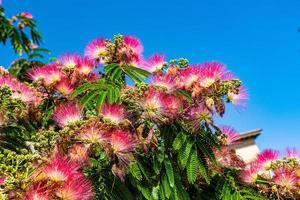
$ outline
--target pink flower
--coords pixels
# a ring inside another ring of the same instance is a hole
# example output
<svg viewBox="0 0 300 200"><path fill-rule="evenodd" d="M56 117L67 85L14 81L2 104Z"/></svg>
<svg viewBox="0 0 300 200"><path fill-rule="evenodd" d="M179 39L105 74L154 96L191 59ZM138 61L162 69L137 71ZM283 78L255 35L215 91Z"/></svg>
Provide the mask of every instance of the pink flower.
<svg viewBox="0 0 300 200"><path fill-rule="evenodd" d="M20 16L24 17L28 19L33 19L33 15L31 13L27 12L23 12L19 14L21 15Z"/></svg>
<svg viewBox="0 0 300 200"><path fill-rule="evenodd" d="M72 93L73 92L75 88L74 87L71 83L67 78L63 78L55 85L55 89L59 91L60 93L64 95L68 95Z"/></svg>
<svg viewBox="0 0 300 200"><path fill-rule="evenodd" d="M150 118L155 118L163 114L163 109L164 111L163 105L164 107L163 98L163 93L155 90L156 89L150 88L145 95L145 96L140 103Z"/></svg>
<svg viewBox="0 0 300 200"><path fill-rule="evenodd" d="M81 130L80 131L77 136L78 138L78 139L91 143L97 143L102 144L108 141L109 137L103 126L102 128L102 124L94 123L92 123L88 125L83 129Z"/></svg>
<svg viewBox="0 0 300 200"><path fill-rule="evenodd" d="M39 183L34 183L26 192L24 199L25 200L52 200L53 198L50 191L43 185L45 184Z"/></svg>
<svg viewBox="0 0 300 200"><path fill-rule="evenodd" d="M238 134L236 130L233 128L229 126L222 126L221 129L222 134L227 137L226 138L225 145L229 145L234 144L240 139L240 134Z"/></svg>
<svg viewBox="0 0 300 200"><path fill-rule="evenodd" d="M201 72L199 67L198 65L194 65L186 68L180 72L179 79L178 81L182 88L189 89L193 84L198 82L199 81L201 76L200 72Z"/></svg>
<svg viewBox="0 0 300 200"><path fill-rule="evenodd" d="M70 69L74 69L78 66L79 66L81 59L81 57L79 55L75 54L66 54L62 55L59 59L59 63L63 65L63 68Z"/></svg>
<svg viewBox="0 0 300 200"><path fill-rule="evenodd" d="M123 38L123 42L125 46L126 49L132 53L141 54L143 52L143 48L144 49L142 44L139 39L132 36L124 36Z"/></svg>
<svg viewBox="0 0 300 200"><path fill-rule="evenodd" d="M65 103L56 107L53 114L53 119L57 124L59 127L63 127L79 121L82 120L83 117L81 113L80 108L77 104L73 103Z"/></svg>
<svg viewBox="0 0 300 200"><path fill-rule="evenodd" d="M236 106L246 107L246 103L248 99L248 95L246 90L242 85L239 89L238 93L230 92L228 92L228 98L231 103Z"/></svg>
<svg viewBox="0 0 300 200"><path fill-rule="evenodd" d="M209 124L213 122L213 114L205 105L199 104L200 105L195 105L189 108L186 113L185 116L186 116L185 118L191 123L194 130L198 130L203 123L209 123Z"/></svg>
<svg viewBox="0 0 300 200"><path fill-rule="evenodd" d="M300 155L300 152L295 148L287 148L285 154L285 158L290 159L299 159Z"/></svg>
<svg viewBox="0 0 300 200"><path fill-rule="evenodd" d="M273 179L272 179L274 183L289 190L293 188L297 185L297 178L293 171L290 170L286 167L282 167L274 171L274 175Z"/></svg>
<svg viewBox="0 0 300 200"><path fill-rule="evenodd" d="M205 88L207 88L219 80L223 80L228 72L225 71L226 69L224 65L222 63L216 62L212 61L214 62L208 62L201 64L200 69L201 67L201 77L199 81L200 85Z"/></svg>
<svg viewBox="0 0 300 200"><path fill-rule="evenodd" d="M76 69L76 71L80 73L80 74L87 75L89 74L94 70L95 66L94 62L87 57L85 57L81 59L80 60Z"/></svg>
<svg viewBox="0 0 300 200"><path fill-rule="evenodd" d="M261 171L262 170L260 165L255 164L257 163L254 163L250 164L250 166L241 172L240 177L241 180L246 183L251 184L255 184L258 178L259 174Z"/></svg>
<svg viewBox="0 0 300 200"><path fill-rule="evenodd" d="M164 112L165 115L172 118L180 114L181 101L180 100L177 96L173 95L165 94L162 99L163 108Z"/></svg>
<svg viewBox="0 0 300 200"><path fill-rule="evenodd" d="M171 92L177 88L176 80L170 75L160 74L155 75L152 79L151 84L157 86L161 87L166 88L168 92Z"/></svg>
<svg viewBox="0 0 300 200"><path fill-rule="evenodd" d="M124 108L122 106L117 104L113 104L105 103L100 109L100 113L103 117L103 119L111 122L115 124L118 124L122 122L125 118L124 112Z"/></svg>
<svg viewBox="0 0 300 200"><path fill-rule="evenodd" d="M67 158L60 155L54 155L45 166L44 166L40 169L44 176L45 176L50 180L54 182L59 182L71 180L80 176L79 172L77 171L79 168L79 166Z"/></svg>
<svg viewBox="0 0 300 200"><path fill-rule="evenodd" d="M68 152L68 157L69 155L70 160L80 165L84 165L89 159L89 153L90 145L88 144L73 144L70 148Z"/></svg>
<svg viewBox="0 0 300 200"><path fill-rule="evenodd" d="M7 176L1 176L0 179L0 186L4 184L6 179L7 179Z"/></svg>
<svg viewBox="0 0 300 200"><path fill-rule="evenodd" d="M112 131L109 142L110 142L113 153L120 159L120 161L126 164L129 162L130 158L128 157L130 152L133 152L135 148L136 144L136 141L134 137L128 132L121 130L115 130L113 131Z"/></svg>
<svg viewBox="0 0 300 200"><path fill-rule="evenodd" d="M161 54L156 54L152 56L145 62L145 64L141 66L141 68L149 72L152 72L150 73L161 71L164 66L166 62L165 61L165 55Z"/></svg>
<svg viewBox="0 0 300 200"><path fill-rule="evenodd" d="M101 38L97 38L89 43L85 49L85 51L84 55L89 59L93 61L96 61L103 64L104 62L104 55L103 55L106 50L106 43L107 43L105 39Z"/></svg>
<svg viewBox="0 0 300 200"><path fill-rule="evenodd" d="M89 200L93 199L93 195L94 196L92 184L87 179L83 177L78 177L80 178L73 179L66 182L60 187L57 190L55 194L60 198L62 199L69 200Z"/></svg>
<svg viewBox="0 0 300 200"><path fill-rule="evenodd" d="M27 73L30 79L34 81L43 81L43 83L47 86L51 85L57 82L61 79L63 75L61 69L55 64L50 64L40 67L38 67L30 69Z"/></svg>
<svg viewBox="0 0 300 200"><path fill-rule="evenodd" d="M257 156L256 161L259 165L264 166L262 167L266 170L268 170L271 166L272 161L273 161L277 160L279 156L279 152L274 150L268 149L264 151Z"/></svg>

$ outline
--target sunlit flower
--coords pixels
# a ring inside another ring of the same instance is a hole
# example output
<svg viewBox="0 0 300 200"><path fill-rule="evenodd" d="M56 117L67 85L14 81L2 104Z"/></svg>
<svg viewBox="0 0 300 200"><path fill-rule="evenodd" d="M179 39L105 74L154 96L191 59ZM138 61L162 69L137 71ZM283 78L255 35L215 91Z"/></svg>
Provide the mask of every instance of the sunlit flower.
<svg viewBox="0 0 300 200"><path fill-rule="evenodd" d="M122 122L125 118L124 112L124 108L120 105L116 104L112 104L106 103L105 104L101 106L99 113L104 117L102 118L106 121L109 121L113 123L118 124Z"/></svg>
<svg viewBox="0 0 300 200"><path fill-rule="evenodd" d="M60 93L64 95L68 95L72 93L73 92L75 88L74 87L71 83L67 78L63 78L55 85L55 89L59 91Z"/></svg>
<svg viewBox="0 0 300 200"><path fill-rule="evenodd" d="M63 75L61 69L55 64L50 64L40 67L36 67L29 70L28 73L29 78L34 81L43 81L43 83L47 86L48 86L57 82L61 79Z"/></svg>
<svg viewBox="0 0 300 200"><path fill-rule="evenodd" d="M59 59L60 64L64 65L63 66L63 68L70 69L75 69L75 67L79 66L79 61L80 63L81 57L79 55L75 54L66 54L62 55Z"/></svg>
<svg viewBox="0 0 300 200"><path fill-rule="evenodd" d="M100 63L104 63L104 58L103 60L104 54L106 50L106 40L102 38L97 38L90 42L85 49L85 51L84 55L88 58L93 61L96 61Z"/></svg>
<svg viewBox="0 0 300 200"><path fill-rule="evenodd" d="M240 138L240 134L238 134L236 130L233 128L229 126L222 126L221 129L222 134L226 137L224 143L226 144L224 145L228 145L235 144Z"/></svg>
<svg viewBox="0 0 300 200"><path fill-rule="evenodd" d="M189 89L194 83L198 82L201 76L200 71L201 73L200 69L198 65L194 65L186 68L180 72L179 81L180 85L186 89Z"/></svg>
<svg viewBox="0 0 300 200"><path fill-rule="evenodd" d="M274 150L268 149L266 150L265 150L257 156L256 161L259 165L263 166L264 169L268 170L271 166L272 161L273 161L277 160L279 156L279 152Z"/></svg>
<svg viewBox="0 0 300 200"><path fill-rule="evenodd" d="M73 103L65 103L56 107L53 114L53 120L59 125L57 126L63 127L79 121L83 118L81 113L80 108L77 104Z"/></svg>
<svg viewBox="0 0 300 200"><path fill-rule="evenodd" d="M290 159L299 159L300 155L300 152L295 148L287 148L285 154L285 158Z"/></svg>
<svg viewBox="0 0 300 200"><path fill-rule="evenodd" d="M70 148L68 152L68 155L71 160L72 161L81 165L85 164L88 161L89 157L89 153L90 145L88 144L73 144Z"/></svg>
<svg viewBox="0 0 300 200"><path fill-rule="evenodd" d="M139 39L132 36L124 36L123 38L123 42L125 46L125 48L131 52L132 53L134 53L139 54L143 52L143 48L144 49L142 44Z"/></svg>
<svg viewBox="0 0 300 200"><path fill-rule="evenodd" d="M79 72L79 74L87 75L91 73L94 70L95 66L94 62L90 59L87 57L85 57L81 59L80 60L76 69L77 72Z"/></svg>
<svg viewBox="0 0 300 200"><path fill-rule="evenodd" d="M289 190L296 186L297 184L297 178L293 171L289 170L287 167L283 167L274 171L274 176L272 180L275 184L279 185L284 188Z"/></svg>
<svg viewBox="0 0 300 200"><path fill-rule="evenodd" d="M236 94L236 92L228 92L228 98L231 103L236 106L246 107L245 106L248 99L248 95L246 89L242 86L241 86Z"/></svg>
<svg viewBox="0 0 300 200"><path fill-rule="evenodd" d="M151 83L153 85L161 87L166 88L168 92L171 92L177 88L177 84L175 79L170 75L161 74L157 74L159 75L156 75L152 78Z"/></svg>
<svg viewBox="0 0 300 200"><path fill-rule="evenodd" d="M195 105L189 108L187 111L185 115L187 120L191 123L194 130L195 130L199 129L200 125L206 122L206 123L210 123L209 124L213 122L213 113L205 106L201 104L197 105Z"/></svg>
<svg viewBox="0 0 300 200"><path fill-rule="evenodd" d="M232 149L227 146L222 146L221 149L214 149L214 153L217 161L222 167L231 168L235 168L240 169L245 167L245 164L240 157L236 154L235 150Z"/></svg>
<svg viewBox="0 0 300 200"><path fill-rule="evenodd" d="M260 165L255 164L257 163L252 163L250 166L242 171L240 175L240 179L244 182L250 184L255 184L259 176L259 174L261 171L262 170Z"/></svg>
<svg viewBox="0 0 300 200"><path fill-rule="evenodd" d="M43 185L45 184L39 183L34 183L26 192L24 199L25 200L52 200L53 198L51 194L51 191L47 190L47 188Z"/></svg>
<svg viewBox="0 0 300 200"><path fill-rule="evenodd" d="M141 66L141 68L147 71L152 73L155 72L159 71L164 67L165 63L165 55L161 54L156 54L152 56L145 62L145 64Z"/></svg>
<svg viewBox="0 0 300 200"><path fill-rule="evenodd" d="M77 171L79 167L78 165L77 165L66 157L65 157L58 155L54 155L49 161L46 165L41 168L41 171L45 177L54 182L68 181L79 176L79 172Z"/></svg>
<svg viewBox="0 0 300 200"><path fill-rule="evenodd" d="M81 130L80 131L77 136L78 138L78 139L91 143L97 143L102 144L106 142L109 138L109 136L106 131L102 124L98 123L91 123Z"/></svg>
<svg viewBox="0 0 300 200"><path fill-rule="evenodd" d="M180 114L181 101L180 101L179 97L178 97L174 95L165 94L162 99L162 101L164 113L166 115L169 117L173 117L179 114Z"/></svg>
<svg viewBox="0 0 300 200"><path fill-rule="evenodd" d="M134 137L128 132L121 130L114 130L113 132L112 130L111 136L109 141L114 154L123 162L126 163L129 161L128 154L129 153L134 151L136 145L136 141Z"/></svg>
<svg viewBox="0 0 300 200"><path fill-rule="evenodd" d="M28 19L33 19L33 15L31 13L27 12L23 12L19 14L21 15L20 16L24 17Z"/></svg>
<svg viewBox="0 0 300 200"><path fill-rule="evenodd" d="M224 65L222 63L216 62L212 61L214 62L208 62L201 64L201 77L199 81L200 85L205 88L209 87L217 81L220 80L222 80L225 76L227 72L225 71L226 69Z"/></svg>
<svg viewBox="0 0 300 200"><path fill-rule="evenodd" d="M150 116L150 118L154 117L163 113L163 105L164 107L163 98L163 94L160 92L150 88L145 95L145 96L140 103L141 105L149 116Z"/></svg>
<svg viewBox="0 0 300 200"><path fill-rule="evenodd" d="M57 190L55 194L60 198L63 200L90 200L92 199L94 195L92 185L87 179L83 177L78 177L80 178L73 179L66 182L60 187Z"/></svg>

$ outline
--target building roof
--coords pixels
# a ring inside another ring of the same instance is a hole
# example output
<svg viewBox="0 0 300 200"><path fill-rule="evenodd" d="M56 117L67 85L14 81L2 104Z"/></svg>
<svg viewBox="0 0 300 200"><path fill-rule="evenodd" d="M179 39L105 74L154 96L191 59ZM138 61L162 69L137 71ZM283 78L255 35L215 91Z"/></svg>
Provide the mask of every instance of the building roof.
<svg viewBox="0 0 300 200"><path fill-rule="evenodd" d="M255 139L261 134L262 130L263 129L253 129L255 130L240 133L240 139L236 140L240 142L244 140L251 139Z"/></svg>

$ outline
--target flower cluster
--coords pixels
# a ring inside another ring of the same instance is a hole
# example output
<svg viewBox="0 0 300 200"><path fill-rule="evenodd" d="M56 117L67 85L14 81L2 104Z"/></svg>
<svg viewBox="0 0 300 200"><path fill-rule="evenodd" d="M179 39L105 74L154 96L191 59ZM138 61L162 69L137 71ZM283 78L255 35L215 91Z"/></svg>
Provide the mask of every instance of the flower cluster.
<svg viewBox="0 0 300 200"><path fill-rule="evenodd" d="M294 149L287 149L282 158L279 152L274 150L268 149L262 152L257 156L255 160L248 164L248 166L243 170L240 175L241 180L246 183L254 186L259 188L263 193L269 194L277 197L284 196L288 198L293 198L298 199L300 196L300 173L299 175L300 167L300 155L298 151Z"/></svg>

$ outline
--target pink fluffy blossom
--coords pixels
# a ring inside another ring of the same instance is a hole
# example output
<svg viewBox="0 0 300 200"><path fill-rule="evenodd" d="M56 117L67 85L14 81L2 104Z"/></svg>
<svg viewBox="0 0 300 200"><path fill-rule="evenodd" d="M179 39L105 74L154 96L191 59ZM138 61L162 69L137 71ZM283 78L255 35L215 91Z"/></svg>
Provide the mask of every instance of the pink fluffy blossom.
<svg viewBox="0 0 300 200"><path fill-rule="evenodd" d="M74 144L69 148L68 155L71 160L72 161L79 164L79 165L83 165L86 164L89 159L89 153L90 145L88 144Z"/></svg>
<svg viewBox="0 0 300 200"><path fill-rule="evenodd" d="M240 138L240 134L238 134L236 130L233 128L229 126L222 126L221 129L222 134L225 136L226 136L226 140L225 144L228 145L235 144Z"/></svg>
<svg viewBox="0 0 300 200"><path fill-rule="evenodd" d="M124 108L120 105L116 104L112 104L106 103L100 108L100 113L105 121L109 121L115 124L118 124L122 122L125 118Z"/></svg>
<svg viewBox="0 0 300 200"><path fill-rule="evenodd" d="M106 50L106 40L102 38L97 38L92 41L86 46L84 55L89 59L93 61L98 61L96 62L104 64L104 58L103 60L104 55L103 54Z"/></svg>
<svg viewBox="0 0 300 200"><path fill-rule="evenodd" d="M91 143L97 143L102 144L108 141L109 137L109 136L106 131L102 128L101 124L95 123L91 123L81 130L80 131L77 136L78 138L78 139Z"/></svg>
<svg viewBox="0 0 300 200"><path fill-rule="evenodd" d="M56 107L53 114L53 120L56 122L59 127L63 127L79 121L83 118L82 114L81 113L80 108L77 104L73 103L65 103Z"/></svg>
<svg viewBox="0 0 300 200"><path fill-rule="evenodd" d="M271 166L272 161L274 161L278 159L279 157L279 152L271 149L266 149L268 150L265 150L257 156L256 160L257 164L261 165L266 170L268 170Z"/></svg>
<svg viewBox="0 0 300 200"><path fill-rule="evenodd" d="M200 69L201 67L201 77L199 81L200 85L205 88L207 88L209 87L217 81L219 80L223 80L225 76L228 72L225 71L226 69L224 65L218 62L214 62L214 61L212 62L208 62L201 64Z"/></svg>
<svg viewBox="0 0 300 200"><path fill-rule="evenodd" d="M123 38L123 42L127 51L130 51L132 53L140 54L142 53L144 48L142 44L138 38L131 36L124 36Z"/></svg>
<svg viewBox="0 0 300 200"><path fill-rule="evenodd" d="M33 15L29 12L24 12L20 13L20 16L24 17L28 19L33 19Z"/></svg>
<svg viewBox="0 0 300 200"><path fill-rule="evenodd" d="M37 67L30 69L27 73L30 79L34 81L43 81L43 83L47 86L51 85L57 82L62 78L63 74L60 68L55 64L50 64L41 67Z"/></svg>
<svg viewBox="0 0 300 200"><path fill-rule="evenodd" d="M91 73L94 69L95 67L95 63L87 57L85 57L81 59L80 60L77 66L76 71L80 73L79 74L87 75Z"/></svg>
<svg viewBox="0 0 300 200"><path fill-rule="evenodd" d="M75 54L65 54L61 56L60 55L59 62L63 67L63 68L68 69L75 69L78 65L79 67L80 60L81 62L81 57L79 55Z"/></svg>
<svg viewBox="0 0 300 200"><path fill-rule="evenodd" d="M240 175L240 179L244 182L250 184L255 184L259 176L259 172L260 173L262 169L261 166L256 164L257 163L252 163L250 166L242 171Z"/></svg>
<svg viewBox="0 0 300 200"><path fill-rule="evenodd" d="M248 95L246 90L242 85L239 89L239 91L237 93L233 92L228 92L228 98L231 103L236 106L245 107L246 105L247 99L248 101Z"/></svg>
<svg viewBox="0 0 300 200"><path fill-rule="evenodd" d="M300 152L295 148L287 148L285 153L284 157L288 159L299 159L300 157Z"/></svg>
<svg viewBox="0 0 300 200"><path fill-rule="evenodd" d="M198 82L199 81L201 76L201 72L199 66L197 65L192 65L194 66L190 66L181 71L179 77L179 82L182 88L189 89L193 84Z"/></svg>
<svg viewBox="0 0 300 200"><path fill-rule="evenodd" d="M151 84L157 86L161 87L166 88L168 92L172 92L173 91L177 88L177 84L175 79L170 75L160 74L158 74L154 76L151 81Z"/></svg>
<svg viewBox="0 0 300 200"><path fill-rule="evenodd" d="M60 93L64 95L68 95L72 93L73 92L75 88L74 87L71 83L70 80L67 79L67 78L63 78L55 85L55 89L59 91Z"/></svg>
<svg viewBox="0 0 300 200"><path fill-rule="evenodd" d="M150 73L161 71L165 64L165 55L163 54L156 54L152 56L142 65L141 64L141 68L149 72L152 72Z"/></svg>
<svg viewBox="0 0 300 200"><path fill-rule="evenodd" d="M52 200L53 198L52 194L51 196L51 191L48 190L44 184L40 183L34 183L26 192L24 199L25 200Z"/></svg>
<svg viewBox="0 0 300 200"><path fill-rule="evenodd" d="M298 180L296 176L293 171L292 171L286 167L282 167L274 171L274 176L272 180L274 183L289 190L293 188L297 185L297 180Z"/></svg>

